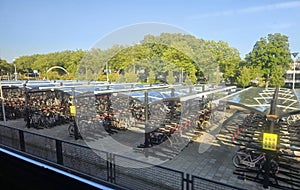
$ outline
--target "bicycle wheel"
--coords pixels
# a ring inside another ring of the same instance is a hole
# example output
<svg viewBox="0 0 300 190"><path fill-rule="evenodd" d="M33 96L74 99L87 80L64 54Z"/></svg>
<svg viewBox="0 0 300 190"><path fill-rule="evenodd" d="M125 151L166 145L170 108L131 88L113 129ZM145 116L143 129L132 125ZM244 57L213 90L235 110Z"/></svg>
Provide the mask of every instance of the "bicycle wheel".
<svg viewBox="0 0 300 190"><path fill-rule="evenodd" d="M203 129L207 129L209 127L210 123L209 121L203 121L202 126Z"/></svg>
<svg viewBox="0 0 300 190"><path fill-rule="evenodd" d="M286 120L288 121L286 122L290 125L293 125L296 121L296 120L295 116L291 115L289 116L288 116Z"/></svg>
<svg viewBox="0 0 300 190"><path fill-rule="evenodd" d="M74 125L72 124L70 124L68 128L69 135L72 137L73 137L75 133L74 132Z"/></svg>
<svg viewBox="0 0 300 190"><path fill-rule="evenodd" d="M235 167L240 168L247 168L247 166L241 163L241 161L246 159L246 155L237 153L233 156L232 160Z"/></svg>

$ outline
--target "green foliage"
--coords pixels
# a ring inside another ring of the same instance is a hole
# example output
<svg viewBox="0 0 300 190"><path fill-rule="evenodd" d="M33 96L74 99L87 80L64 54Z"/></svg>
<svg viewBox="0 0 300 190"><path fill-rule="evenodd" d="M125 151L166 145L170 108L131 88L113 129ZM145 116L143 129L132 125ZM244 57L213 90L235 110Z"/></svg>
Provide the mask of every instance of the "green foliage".
<svg viewBox="0 0 300 190"><path fill-rule="evenodd" d="M132 83L137 82L138 78L137 80L137 74L133 71L135 70L131 70L127 72L126 72L124 76L125 77L125 81L124 82Z"/></svg>
<svg viewBox="0 0 300 190"><path fill-rule="evenodd" d="M173 75L173 71L169 71L168 74L167 78L166 79L167 83L170 84L174 84L175 83L175 79Z"/></svg>
<svg viewBox="0 0 300 190"><path fill-rule="evenodd" d="M170 65L173 65L173 68L176 67L178 72L179 69L183 69L189 77L191 81L196 82L196 77L195 75L196 71L193 60L189 57L183 53L174 48L162 44L154 43L144 43L146 44L137 45L123 49L111 58L108 63L112 69L119 71L124 70L133 65L135 65L136 70L142 70L148 74L151 69L156 76L161 75L167 75L163 74L170 69ZM138 81L140 82L144 80L137 76Z"/></svg>
<svg viewBox="0 0 300 190"><path fill-rule="evenodd" d="M28 56L22 56L16 59L14 63L17 65L17 70L22 74L28 73L32 73L34 69L35 70L38 70L41 75L46 76L46 72L48 69L54 66L60 66L66 69L70 74L69 76L74 76L76 72L78 66L85 53L85 51L79 50L75 51L65 51L46 54L39 55L39 54ZM64 71L58 69L54 69L57 74L53 75L52 73L48 73L47 75L58 77L55 79L61 79L66 78L65 73Z"/></svg>
<svg viewBox="0 0 300 190"><path fill-rule="evenodd" d="M244 88L250 84L251 80L251 69L247 68L245 65L244 68L243 66L240 72L240 76L237 79L238 84L242 86Z"/></svg>
<svg viewBox="0 0 300 190"><path fill-rule="evenodd" d="M155 84L156 80L155 72L152 70L149 71L148 82L150 84Z"/></svg>
<svg viewBox="0 0 300 190"><path fill-rule="evenodd" d="M291 54L289 48L288 37L284 35L278 33L273 34L269 34L267 38L261 38L254 46L252 51L248 54L246 56L247 65L255 68L262 71L262 75L265 81L267 87L270 80L277 81L273 84L279 85L281 80L279 76L282 76L282 72L283 72L289 68L290 63L292 63Z"/></svg>
<svg viewBox="0 0 300 190"><path fill-rule="evenodd" d="M47 78L50 80L55 80L60 79L60 76L58 72L54 71L50 71L49 73L48 71Z"/></svg>
<svg viewBox="0 0 300 190"><path fill-rule="evenodd" d="M281 69L283 68L279 66L275 66L272 71L273 74L272 74L270 78L271 84L271 86L280 87L284 85L285 78L284 77L285 70L283 69Z"/></svg>
<svg viewBox="0 0 300 190"><path fill-rule="evenodd" d="M235 79L239 64L241 62L240 55L239 51L235 48L230 47L228 43L223 41L216 42L212 41L209 41L208 44L213 55L214 61L218 64L216 65L220 68L220 72L224 73L223 74L223 79L231 82L232 83Z"/></svg>
<svg viewBox="0 0 300 190"><path fill-rule="evenodd" d="M239 61L240 63L240 58L238 50L229 46L228 43L222 41L218 42L212 41L206 41L202 39L198 39L191 35L173 34L164 33L159 36L146 35L142 43L152 43L163 44L176 49L193 60L193 65L195 70L191 72L185 69L185 73L189 73L188 74L190 78L193 83L196 79L195 75L199 78L212 77L217 70L218 66L220 66L220 71L224 73L223 76L225 80L234 81L235 77L236 77L235 73L238 67ZM169 55L173 55L172 53Z"/></svg>
<svg viewBox="0 0 300 190"><path fill-rule="evenodd" d="M117 80L119 76L119 74L115 72L114 73L110 73L108 76L109 82L113 82L117 81Z"/></svg>
<svg viewBox="0 0 300 190"><path fill-rule="evenodd" d="M3 76L1 75L6 75L8 73L12 73L14 68L15 67L11 64L8 64L6 60L2 60L0 57L0 75Z"/></svg>
<svg viewBox="0 0 300 190"><path fill-rule="evenodd" d="M150 76L157 76L154 78L166 81L169 75L169 71L173 71L174 81L178 83L182 70L184 74L185 82L195 83L201 78L209 77L216 78L215 82L220 80L235 81L237 76L238 65L240 61L239 53L237 49L230 47L228 43L221 41L218 42L199 39L191 35L163 33L158 36L146 35L142 41L137 45L127 47L119 45L115 45L110 48L103 50L98 48L94 48L89 51L84 51L80 50L74 51L64 51L40 55L22 56L15 61L19 72L24 73L32 72L34 70L38 70L41 74L41 76L45 76L46 70L53 66L62 66L70 73L69 77L73 77L73 79L96 80L106 80L105 70L110 70L109 81L119 80L125 80L129 77L131 82L135 75L135 81L142 82L146 82L148 77L148 82L154 82ZM127 76L125 71L134 64L135 66L135 71L131 71L131 76ZM62 78L66 77L64 72L59 70L55 70L58 74L57 78ZM216 75L219 70L223 74Z"/></svg>

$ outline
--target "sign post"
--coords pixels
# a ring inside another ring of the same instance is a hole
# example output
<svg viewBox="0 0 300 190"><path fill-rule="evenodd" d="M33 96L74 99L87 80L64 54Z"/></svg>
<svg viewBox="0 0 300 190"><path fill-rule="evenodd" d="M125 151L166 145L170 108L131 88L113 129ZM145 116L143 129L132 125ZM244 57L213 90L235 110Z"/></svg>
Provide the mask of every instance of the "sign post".
<svg viewBox="0 0 300 190"><path fill-rule="evenodd" d="M265 151L266 150L276 151L278 136L277 134L269 133L263 133L263 142L262 147Z"/></svg>

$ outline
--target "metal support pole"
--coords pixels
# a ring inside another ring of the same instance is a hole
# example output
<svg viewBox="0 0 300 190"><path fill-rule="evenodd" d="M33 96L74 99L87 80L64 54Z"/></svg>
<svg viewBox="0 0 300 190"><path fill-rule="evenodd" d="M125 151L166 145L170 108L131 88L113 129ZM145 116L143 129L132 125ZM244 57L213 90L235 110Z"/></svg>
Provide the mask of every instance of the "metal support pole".
<svg viewBox="0 0 300 190"><path fill-rule="evenodd" d="M5 108L4 101L5 101L3 95L2 84L0 80L0 90L1 96L0 94L1 98L2 108L3 117L4 125L8 124L6 122Z"/></svg>
<svg viewBox="0 0 300 190"><path fill-rule="evenodd" d="M30 125L30 111L28 105L29 97L29 93L27 87L26 89L26 84L24 84L25 98L25 110L26 124L27 128L28 128L32 127Z"/></svg>
<svg viewBox="0 0 300 190"><path fill-rule="evenodd" d="M144 112L145 116L144 114L145 118L145 122L147 122L149 118L149 114L148 99L148 91L145 91L144 95L145 99L144 97L145 101L144 103L145 109L145 114Z"/></svg>
<svg viewBox="0 0 300 190"><path fill-rule="evenodd" d="M192 93L193 91L193 89L190 85L189 89L189 93Z"/></svg>
<svg viewBox="0 0 300 190"><path fill-rule="evenodd" d="M266 159L266 161L263 167L264 171L265 171L264 175L263 184L263 188L264 188L268 189L269 187L269 183L270 173L269 175L270 171L270 156L268 152L265 157Z"/></svg>
<svg viewBox="0 0 300 190"><path fill-rule="evenodd" d="M295 62L294 60L293 71L293 79L292 88L294 91L295 87L295 69L296 65L295 67Z"/></svg>
<svg viewBox="0 0 300 190"><path fill-rule="evenodd" d="M19 80L18 79L18 76L16 67L16 63L15 62L14 67L15 71L14 72L15 81Z"/></svg>
<svg viewBox="0 0 300 190"><path fill-rule="evenodd" d="M74 134L75 140L78 140L79 138L79 132L76 120L76 115L73 116L74 122L73 120L74 124ZM72 105L75 106L76 109L75 91L75 89L76 88L72 87L72 97L73 97L72 101Z"/></svg>
<svg viewBox="0 0 300 190"><path fill-rule="evenodd" d="M19 143L20 149L20 150L25 152L25 147L24 132L21 130L19 130L19 141L20 145Z"/></svg>
<svg viewBox="0 0 300 190"><path fill-rule="evenodd" d="M271 167L271 153L270 151L266 151L266 156L265 154L266 161L263 167L264 173L265 171L263 178L264 176L263 183L263 188L269 188L270 171ZM276 115L277 100L278 100L279 89L278 86L275 90L272 101L271 100L270 110L270 114L272 115ZM274 128L276 120L275 118L269 118L270 120L270 126L267 128L269 128L267 132L269 133L273 133L274 132Z"/></svg>
<svg viewBox="0 0 300 190"><path fill-rule="evenodd" d="M108 60L106 63L106 81L109 82L108 71Z"/></svg>
<svg viewBox="0 0 300 190"><path fill-rule="evenodd" d="M56 148L56 153L57 163L63 165L63 158L62 145L62 141L57 139L55 140Z"/></svg>
<svg viewBox="0 0 300 190"><path fill-rule="evenodd" d="M171 90L171 97L174 97L175 95L175 89L173 87Z"/></svg>
<svg viewBox="0 0 300 190"><path fill-rule="evenodd" d="M293 83L292 88L294 91L295 87L295 80L296 70L295 72L296 64L296 58L298 54L298 52L294 52L296 53L292 53L292 54L294 58L293 73L293 81L292 85Z"/></svg>

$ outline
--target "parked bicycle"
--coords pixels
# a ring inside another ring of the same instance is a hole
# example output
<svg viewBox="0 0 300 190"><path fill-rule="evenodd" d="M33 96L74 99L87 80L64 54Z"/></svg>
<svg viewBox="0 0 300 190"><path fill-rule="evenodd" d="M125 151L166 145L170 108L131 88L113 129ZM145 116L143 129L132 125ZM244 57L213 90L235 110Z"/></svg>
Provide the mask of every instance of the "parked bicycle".
<svg viewBox="0 0 300 190"><path fill-rule="evenodd" d="M75 137L75 128L76 122L73 120L71 120L71 121L68 128L69 136L71 137ZM78 132L78 137L79 139L83 139L82 135L81 135L78 127L76 125Z"/></svg>
<svg viewBox="0 0 300 190"><path fill-rule="evenodd" d="M255 151L255 149L247 148L243 148L236 152L236 153L232 158L234 166L238 168L244 168L244 169L248 168L257 169L261 171L262 171L266 162L265 153ZM278 173L279 169L278 163L273 159L271 159L270 163L270 173L274 175L275 175Z"/></svg>

